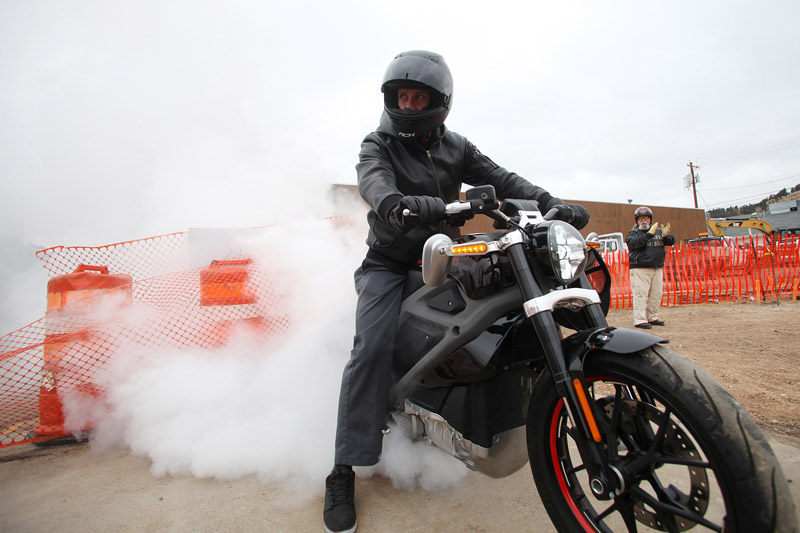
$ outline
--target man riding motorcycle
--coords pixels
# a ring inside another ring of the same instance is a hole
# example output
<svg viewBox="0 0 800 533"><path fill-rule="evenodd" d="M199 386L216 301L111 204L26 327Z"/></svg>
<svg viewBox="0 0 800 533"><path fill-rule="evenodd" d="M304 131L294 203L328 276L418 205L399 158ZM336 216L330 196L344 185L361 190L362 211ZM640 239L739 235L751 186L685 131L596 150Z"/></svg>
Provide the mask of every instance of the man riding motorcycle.
<svg viewBox="0 0 800 533"><path fill-rule="evenodd" d="M495 186L498 198L536 199L544 212L556 207L559 217L580 229L588 223L589 215L582 206L564 202L519 176L495 164L464 137L446 128L444 122L452 107L453 83L450 71L442 56L428 51L415 50L398 54L390 64L383 78L384 109L378 129L363 140L357 166L359 192L370 207L367 217L369 225L367 256L354 275L358 297L354 343L350 359L344 369L341 385L333 470L326 480L324 523L327 532L353 532L357 526L354 502L355 476L351 466L370 466L379 462L386 422L397 321L407 272L418 264L426 238L436 233L453 232L444 226L445 204L457 200L462 184Z"/></svg>

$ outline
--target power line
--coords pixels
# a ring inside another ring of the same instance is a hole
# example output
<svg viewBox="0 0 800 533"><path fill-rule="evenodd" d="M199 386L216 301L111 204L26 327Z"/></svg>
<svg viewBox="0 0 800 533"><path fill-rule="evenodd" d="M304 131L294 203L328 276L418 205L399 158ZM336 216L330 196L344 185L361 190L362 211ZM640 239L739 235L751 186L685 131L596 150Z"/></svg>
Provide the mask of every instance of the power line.
<svg viewBox="0 0 800 533"><path fill-rule="evenodd" d="M736 202L747 200L753 200L757 199L759 200L767 198L771 194L775 194L775 192L769 193L762 193L734 199L724 201L711 204L708 204L703 198L705 206L709 208L712 207L733 207ZM700 194L700 191L697 192Z"/></svg>
<svg viewBox="0 0 800 533"><path fill-rule="evenodd" d="M711 210L711 205L707 203L701 193L697 192L697 194L701 199L703 203L705 206L705 210L707 211Z"/></svg>
<svg viewBox="0 0 800 533"><path fill-rule="evenodd" d="M778 179L759 182L755 182L751 184L737 187L715 188L704 188L703 190L707 191L730 190L746 188L769 183L773 183L793 178L800 176L800 173L795 173Z"/></svg>
<svg viewBox="0 0 800 533"><path fill-rule="evenodd" d="M708 202L702 193L718 191L744 189L771 183L783 181L798 177L800 173L795 173L774 179L764 179L764 181L757 182L742 186L718 188L698 188L695 184L699 182L699 176L695 175L694 170L699 168L699 166L694 166L690 161L689 165L692 172L691 176L693 192L695 196L695 207L699 206L697 200L698 195L707 210L718 207L731 207L735 205L739 202L750 200L760 200L776 193L772 191L762 193L758 193L743 197L711 203ZM781 191L787 188L782 186Z"/></svg>
<svg viewBox="0 0 800 533"><path fill-rule="evenodd" d="M745 157L755 155L761 153L779 151L793 148L800 147L800 137L794 137L788 139L732 150L714 153L696 158L696 159L706 163L710 160L715 161L724 161L741 157Z"/></svg>
<svg viewBox="0 0 800 533"><path fill-rule="evenodd" d="M763 195L760 194L744 197L728 200L711 204L706 203L706 207L723 207L721 206L731 207L740 201L746 200L750 200L758 198L763 198Z"/></svg>

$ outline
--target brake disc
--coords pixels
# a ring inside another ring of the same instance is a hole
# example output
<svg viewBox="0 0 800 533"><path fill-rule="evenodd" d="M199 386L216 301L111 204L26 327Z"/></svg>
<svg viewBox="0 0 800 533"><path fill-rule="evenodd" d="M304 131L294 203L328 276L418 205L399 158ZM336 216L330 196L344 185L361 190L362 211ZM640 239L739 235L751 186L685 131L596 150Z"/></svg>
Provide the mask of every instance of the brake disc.
<svg viewBox="0 0 800 533"><path fill-rule="evenodd" d="M649 471L637 476L639 487L662 501L665 495L671 504L683 507L700 516L704 516L708 508L710 498L708 476L705 468L688 465L677 465L661 462L650 465ZM652 404L634 400L623 400L618 436L625 435L644 449L648 449L656 434L663 424L665 413ZM690 435L670 417L663 440L658 451L660 456L702 461L702 457ZM634 514L637 521L655 530L666 531L667 529L655 510L650 507L640 498L634 504ZM688 475L689 485L688 495L672 483L665 487L656 471L665 467L678 470L674 472L661 471L673 478L669 481L677 481L678 473L685 471ZM680 531L688 530L698 524L690 519L673 514L676 524ZM612 400L604 406L604 410L609 419L613 418L615 402ZM643 481L650 484L649 490L641 485ZM626 455L630 455L634 451L628 450Z"/></svg>

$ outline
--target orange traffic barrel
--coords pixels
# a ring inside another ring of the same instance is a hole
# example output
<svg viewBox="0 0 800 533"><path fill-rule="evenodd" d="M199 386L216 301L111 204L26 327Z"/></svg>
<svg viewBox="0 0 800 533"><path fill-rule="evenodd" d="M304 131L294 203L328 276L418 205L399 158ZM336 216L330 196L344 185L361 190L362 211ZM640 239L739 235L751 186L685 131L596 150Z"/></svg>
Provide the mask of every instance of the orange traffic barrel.
<svg viewBox="0 0 800 533"><path fill-rule="evenodd" d="M132 303L132 276L125 274L110 274L108 267L79 264L75 272L50 278L47 287L47 310L45 319L46 331L43 356L42 381L39 398L39 424L35 430L36 437L54 437L64 435L64 417L62 405L58 394L60 388L96 395L96 388L89 380L98 365L102 363L100 351L106 349L95 346L90 325L106 317L97 315Z"/></svg>
<svg viewBox="0 0 800 533"><path fill-rule="evenodd" d="M250 292L249 282L250 276L249 267L252 262L251 258L234 260L215 260L206 268L201 271L200 278L200 306L223 306L249 304L255 303L256 299Z"/></svg>
<svg viewBox="0 0 800 533"><path fill-rule="evenodd" d="M200 305L207 322L204 334L206 338L201 342L216 346L222 345L227 341L235 327L242 326L258 329L262 321L261 314L253 288L252 271L253 261L249 258L228 260L214 260L200 272Z"/></svg>

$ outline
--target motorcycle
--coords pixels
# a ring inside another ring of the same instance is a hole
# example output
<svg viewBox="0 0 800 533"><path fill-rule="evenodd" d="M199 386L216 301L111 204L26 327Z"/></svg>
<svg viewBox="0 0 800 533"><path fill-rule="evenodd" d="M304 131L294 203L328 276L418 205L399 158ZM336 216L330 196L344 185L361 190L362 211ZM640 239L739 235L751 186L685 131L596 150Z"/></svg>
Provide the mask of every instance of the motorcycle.
<svg viewBox="0 0 800 533"><path fill-rule="evenodd" d="M574 227L555 219L556 210L542 214L534 200L504 200L501 208L491 185L468 189L465 200L446 205L446 217L463 219L478 215L492 217L496 232L451 238L439 233L425 242L420 270L410 271L405 286L394 358L394 382L390 397L391 426L413 439L439 447L474 470L495 478L511 475L529 462L538 493L556 529L563 532L670 531L700 530L751 532L798 530L795 507L779 463L762 433L746 410L711 376L664 345L669 342L648 332L608 326L606 318L610 302L610 278L596 242L587 242Z"/></svg>

